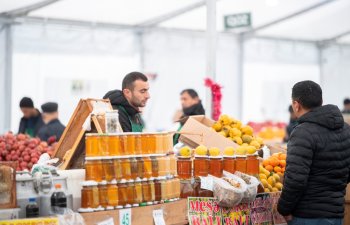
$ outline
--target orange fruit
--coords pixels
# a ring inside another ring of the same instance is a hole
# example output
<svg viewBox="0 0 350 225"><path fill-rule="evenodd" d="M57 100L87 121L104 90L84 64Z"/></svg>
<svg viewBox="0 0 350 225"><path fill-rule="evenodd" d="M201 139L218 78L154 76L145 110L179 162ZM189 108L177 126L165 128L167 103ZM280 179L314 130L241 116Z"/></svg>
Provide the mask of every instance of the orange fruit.
<svg viewBox="0 0 350 225"><path fill-rule="evenodd" d="M263 161L263 166L265 167L269 165L270 165L270 161L268 159Z"/></svg>
<svg viewBox="0 0 350 225"><path fill-rule="evenodd" d="M274 153L274 155L273 153L271 157L274 157L279 158L279 155L283 153Z"/></svg>
<svg viewBox="0 0 350 225"><path fill-rule="evenodd" d="M282 171L281 167L277 166L274 167L274 172L278 173L276 172L282 172Z"/></svg>
<svg viewBox="0 0 350 225"><path fill-rule="evenodd" d="M281 167L285 167L286 165L286 160L280 160L280 162L279 163Z"/></svg>
<svg viewBox="0 0 350 225"><path fill-rule="evenodd" d="M287 155L284 153L283 153L279 155L279 159L282 160L286 160Z"/></svg>
<svg viewBox="0 0 350 225"><path fill-rule="evenodd" d="M283 173L281 172L277 172L277 174L281 177L283 177Z"/></svg>
<svg viewBox="0 0 350 225"><path fill-rule="evenodd" d="M274 167L278 166L279 164L279 160L277 158L273 157L271 157L270 160L270 165Z"/></svg>
<svg viewBox="0 0 350 225"><path fill-rule="evenodd" d="M284 173L285 171L285 167L283 167L282 169L281 167L281 172Z"/></svg>
<svg viewBox="0 0 350 225"><path fill-rule="evenodd" d="M270 165L268 165L264 168L270 172L272 172L274 168Z"/></svg>

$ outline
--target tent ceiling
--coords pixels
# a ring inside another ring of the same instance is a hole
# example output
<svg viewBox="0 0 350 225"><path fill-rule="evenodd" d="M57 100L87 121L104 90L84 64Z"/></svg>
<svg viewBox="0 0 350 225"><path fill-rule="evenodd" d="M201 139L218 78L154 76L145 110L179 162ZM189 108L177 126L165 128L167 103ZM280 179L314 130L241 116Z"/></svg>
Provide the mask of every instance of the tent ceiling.
<svg viewBox="0 0 350 225"><path fill-rule="evenodd" d="M161 18L165 15L173 13L192 5L198 4L198 6L184 13L160 23L159 27L201 30L205 30L206 26L206 15L205 0L132 0L125 1L119 0L59 0L59 1L29 13L28 17L51 18L79 21L84 21L90 23L100 22L114 24L137 25L142 24L155 18ZM262 36L318 41L333 38L339 35L350 31L350 13L350 1L346 0L335 0L327 4L264 29L258 31L256 34ZM224 23L223 19L225 15L247 12L251 12L252 16L252 28L255 28L287 16L316 4L327 1L325 0L217 0L217 27L218 31L224 31ZM40 2L37 0L28 0L24 1L16 0L0 0L0 13ZM350 35L348 34L340 38L339 41L349 43ZM238 33L245 30L231 30L231 32Z"/></svg>

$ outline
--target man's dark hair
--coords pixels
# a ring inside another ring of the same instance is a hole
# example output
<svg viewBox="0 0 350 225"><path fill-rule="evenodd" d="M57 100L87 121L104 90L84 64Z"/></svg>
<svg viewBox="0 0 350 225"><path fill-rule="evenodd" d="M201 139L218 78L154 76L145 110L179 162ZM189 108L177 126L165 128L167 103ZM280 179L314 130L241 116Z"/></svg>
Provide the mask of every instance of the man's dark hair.
<svg viewBox="0 0 350 225"><path fill-rule="evenodd" d="M180 94L181 95L185 93L188 93L191 97L192 98L199 98L198 93L193 89L187 89L183 90Z"/></svg>
<svg viewBox="0 0 350 225"><path fill-rule="evenodd" d="M312 109L321 106L323 102L322 95L322 90L319 84L309 80L305 80L307 81L302 81L295 84L292 89L292 99L295 101L299 102L304 108L308 109Z"/></svg>
<svg viewBox="0 0 350 225"><path fill-rule="evenodd" d="M347 99L344 99L343 104L346 105L350 104L350 99L349 98L345 98Z"/></svg>
<svg viewBox="0 0 350 225"><path fill-rule="evenodd" d="M20 105L19 103L20 108L34 108L34 104L32 99L28 97L23 97L20 101Z"/></svg>
<svg viewBox="0 0 350 225"><path fill-rule="evenodd" d="M132 72L128 74L127 74L124 78L122 82L122 90L127 89L133 90L134 86L134 82L137 80L141 80L145 82L149 80L148 79L143 73L137 72Z"/></svg>
<svg viewBox="0 0 350 225"><path fill-rule="evenodd" d="M289 113L293 113L294 112L293 109L292 105L289 105L288 109Z"/></svg>

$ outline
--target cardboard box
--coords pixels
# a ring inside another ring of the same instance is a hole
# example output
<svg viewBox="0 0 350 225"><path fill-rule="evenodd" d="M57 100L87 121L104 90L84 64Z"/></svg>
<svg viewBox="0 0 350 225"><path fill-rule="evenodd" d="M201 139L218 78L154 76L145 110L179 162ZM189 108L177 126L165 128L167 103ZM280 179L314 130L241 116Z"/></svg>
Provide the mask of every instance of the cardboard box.
<svg viewBox="0 0 350 225"><path fill-rule="evenodd" d="M180 131L181 135L179 139L181 142L187 145L192 148L194 148L201 144L210 147L217 147L223 151L228 146L238 147L238 145L229 139L224 137L210 128L216 122L202 115L198 116L190 116Z"/></svg>

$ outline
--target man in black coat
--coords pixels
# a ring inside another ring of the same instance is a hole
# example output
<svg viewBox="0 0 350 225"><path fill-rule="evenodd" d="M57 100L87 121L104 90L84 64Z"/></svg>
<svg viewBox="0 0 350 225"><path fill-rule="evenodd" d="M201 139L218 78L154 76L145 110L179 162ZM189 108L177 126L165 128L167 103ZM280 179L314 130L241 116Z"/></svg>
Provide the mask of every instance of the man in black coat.
<svg viewBox="0 0 350 225"><path fill-rule="evenodd" d="M141 108L145 107L147 102L150 97L149 93L149 89L148 78L143 74L139 72L131 72L124 77L122 84L122 91L118 90L112 90L105 94L104 99L109 99L112 105L113 109L117 109L119 117L119 122L124 132L142 132L144 127L143 122L141 118Z"/></svg>
<svg viewBox="0 0 350 225"><path fill-rule="evenodd" d="M344 215L344 199L346 187L350 180L350 128L344 121L341 113L337 106L331 105L326 105L322 106L322 90L320 86L312 81L303 81L295 84L292 90L292 106L298 120L298 124L294 129L288 142L287 163L284 179L284 187L278 205L278 211L284 216L289 224L316 224L320 225L333 224L341 225Z"/></svg>
<svg viewBox="0 0 350 225"><path fill-rule="evenodd" d="M38 136L42 141L46 141L50 144L57 141L58 142L62 135L64 131L65 127L59 120L58 117L58 104L54 102L47 102L41 106L43 113L43 119L45 123L45 125L41 127L39 131L38 132Z"/></svg>
<svg viewBox="0 0 350 225"><path fill-rule="evenodd" d="M35 108L32 99L28 97L23 97L21 100L19 105L23 115L22 119L21 117L18 133L27 134L31 136L31 137L35 137L40 128L44 125L41 114L38 109Z"/></svg>

